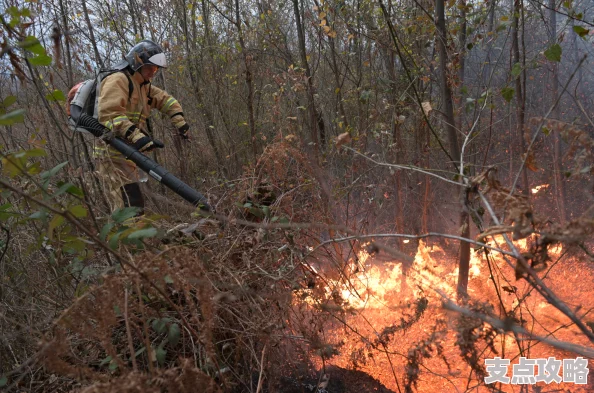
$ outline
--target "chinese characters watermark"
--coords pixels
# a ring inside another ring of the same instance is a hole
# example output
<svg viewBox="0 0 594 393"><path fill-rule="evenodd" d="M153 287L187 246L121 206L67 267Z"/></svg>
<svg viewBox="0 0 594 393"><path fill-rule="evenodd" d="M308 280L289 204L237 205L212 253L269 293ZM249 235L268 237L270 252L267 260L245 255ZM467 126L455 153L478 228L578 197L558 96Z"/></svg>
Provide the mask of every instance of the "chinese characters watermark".
<svg viewBox="0 0 594 393"><path fill-rule="evenodd" d="M588 360L581 357L573 359L568 359L558 360L554 357L534 359L529 359L524 357L520 357L518 363L512 365L512 374L511 378L507 376L508 369L510 365L510 360L497 357L493 359L485 359L486 370L488 374L484 379L485 383L488 384L499 382L505 384L514 384L518 385L527 384L534 384L538 382L544 382L547 384L554 382L558 383L563 382L578 384L587 384L587 378L589 373L588 364Z"/></svg>

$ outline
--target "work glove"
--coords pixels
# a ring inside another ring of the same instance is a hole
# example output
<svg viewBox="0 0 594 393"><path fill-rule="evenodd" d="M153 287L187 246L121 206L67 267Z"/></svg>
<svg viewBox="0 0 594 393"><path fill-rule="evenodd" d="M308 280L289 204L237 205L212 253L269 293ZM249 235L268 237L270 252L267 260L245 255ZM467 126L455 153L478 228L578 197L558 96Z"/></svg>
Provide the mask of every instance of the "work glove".
<svg viewBox="0 0 594 393"><path fill-rule="evenodd" d="M164 144L158 140L154 140L136 127L132 126L126 133L126 137L128 141L134 148L140 152L148 152L156 148L163 148Z"/></svg>
<svg viewBox="0 0 594 393"><path fill-rule="evenodd" d="M178 128L178 131L181 138L186 140L189 139L189 126L186 122L184 125Z"/></svg>
<svg viewBox="0 0 594 393"><path fill-rule="evenodd" d="M171 119L173 123L177 129L179 134L181 138L186 140L189 139L189 126L186 122L182 114L178 113L179 114L174 115Z"/></svg>

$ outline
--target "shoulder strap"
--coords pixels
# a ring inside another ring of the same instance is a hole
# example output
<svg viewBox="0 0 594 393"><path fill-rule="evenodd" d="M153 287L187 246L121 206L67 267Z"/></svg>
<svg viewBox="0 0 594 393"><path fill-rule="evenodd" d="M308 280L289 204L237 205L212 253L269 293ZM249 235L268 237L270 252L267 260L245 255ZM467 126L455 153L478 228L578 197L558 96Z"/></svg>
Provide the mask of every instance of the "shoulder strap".
<svg viewBox="0 0 594 393"><path fill-rule="evenodd" d="M125 70L120 71L123 72L127 78L128 80L128 85L129 89L128 96L128 101L130 101L134 88L134 87L130 74Z"/></svg>
<svg viewBox="0 0 594 393"><path fill-rule="evenodd" d="M133 93L134 87L130 74L128 70L128 66L127 62L123 62L118 64L111 69L104 69L100 70L100 74L105 74L100 78L102 79L110 75L118 72L122 72L126 76L128 80L128 85L129 89L128 94L128 101L130 101Z"/></svg>

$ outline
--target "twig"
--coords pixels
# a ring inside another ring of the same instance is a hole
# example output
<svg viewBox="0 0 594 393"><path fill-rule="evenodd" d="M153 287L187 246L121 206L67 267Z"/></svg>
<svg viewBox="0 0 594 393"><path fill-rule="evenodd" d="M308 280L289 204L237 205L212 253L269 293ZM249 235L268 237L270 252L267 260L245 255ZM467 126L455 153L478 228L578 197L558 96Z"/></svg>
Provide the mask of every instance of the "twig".
<svg viewBox="0 0 594 393"><path fill-rule="evenodd" d="M435 174L431 172L411 165L407 165L391 164L377 161L359 152L358 151L347 146L343 146L344 149L354 152L356 154L361 156L377 165L386 167L399 169L410 170L418 172L435 177L442 181L460 186L463 185L458 182Z"/></svg>
<svg viewBox="0 0 594 393"><path fill-rule="evenodd" d="M125 292L124 317L128 341L128 344L134 372L137 372L138 370L135 353L133 343L130 327L128 316L128 290L126 287Z"/></svg>
<svg viewBox="0 0 594 393"><path fill-rule="evenodd" d="M323 242L317 245L312 252L316 249L330 243L349 241L357 239L382 238L396 238L417 239L421 239L431 237L439 237L463 241L473 244L482 248L486 248L502 254L515 257L517 255L512 252L480 242L470 239L458 236L440 233L431 232L420 235L398 234L380 234L358 235L331 239Z"/></svg>
<svg viewBox="0 0 594 393"><path fill-rule="evenodd" d="M263 385L263 381L264 361L265 354L267 347L268 343L265 343L262 351L260 363L260 369L259 376L256 393L260 393L261 390Z"/></svg>
<svg viewBox="0 0 594 393"><path fill-rule="evenodd" d="M594 333L570 310L568 306L555 295L552 290L548 288L544 282L540 278L531 266L529 266L525 259L517 249L507 234L503 234L503 237L513 253L516 260L527 274L524 278L551 304L573 321L576 325L589 340L594 343ZM485 205L496 225L500 225L500 221L494 212L489 202L484 195L484 194L479 191L478 193L482 201ZM508 263L511 267L516 268L509 261Z"/></svg>
<svg viewBox="0 0 594 393"><path fill-rule="evenodd" d="M537 340L562 350L569 351L588 358L594 358L594 350L590 348L579 345L545 337L536 335L529 332L521 326L513 323L495 318L488 315L479 313L463 307L459 306L451 300L442 292L436 289L436 290L444 299L443 307L448 310L456 312L473 318L477 318L482 320L495 328L503 330L507 332L512 332L526 337L529 339Z"/></svg>

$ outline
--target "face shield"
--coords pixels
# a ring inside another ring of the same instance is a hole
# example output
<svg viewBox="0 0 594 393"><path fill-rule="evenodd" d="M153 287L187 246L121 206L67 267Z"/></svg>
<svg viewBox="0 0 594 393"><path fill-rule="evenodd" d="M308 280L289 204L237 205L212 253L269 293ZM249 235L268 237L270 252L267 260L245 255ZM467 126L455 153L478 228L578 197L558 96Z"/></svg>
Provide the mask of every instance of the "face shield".
<svg viewBox="0 0 594 393"><path fill-rule="evenodd" d="M157 66L161 68L166 68L167 66L167 62L166 57L164 53L157 53L149 58L148 61L149 63Z"/></svg>

